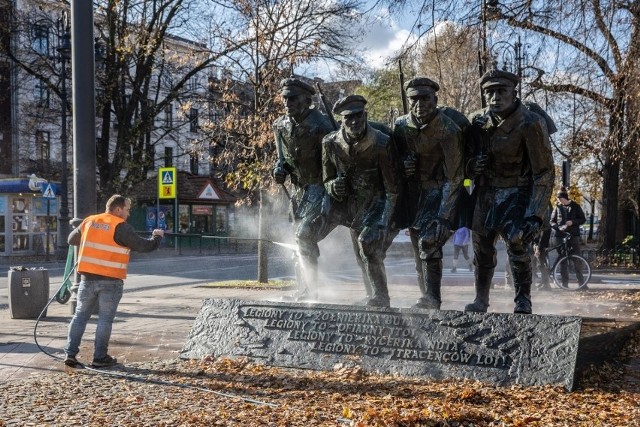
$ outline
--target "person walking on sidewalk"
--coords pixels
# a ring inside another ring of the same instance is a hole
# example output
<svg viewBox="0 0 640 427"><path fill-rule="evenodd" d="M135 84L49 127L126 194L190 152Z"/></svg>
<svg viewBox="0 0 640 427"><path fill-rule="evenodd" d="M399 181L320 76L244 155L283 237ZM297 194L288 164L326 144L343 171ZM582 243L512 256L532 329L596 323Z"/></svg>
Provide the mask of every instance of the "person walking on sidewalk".
<svg viewBox="0 0 640 427"><path fill-rule="evenodd" d="M470 230L466 227L461 227L454 233L453 238L454 250L453 261L453 265L450 272L455 273L457 270L457 263L461 252L465 260L469 266L469 271L473 271L473 265L471 261L468 253L468 249L470 242Z"/></svg>
<svg viewBox="0 0 640 427"><path fill-rule="evenodd" d="M98 367L112 366L118 361L107 353L114 317L123 292L123 281L126 277L130 251L150 252L158 248L165 232L160 229L154 229L150 238L146 239L138 236L132 226L126 223L130 214L131 200L120 195L114 195L106 202L106 209L104 213L90 216L83 220L81 224L69 234L68 241L70 245L79 246L77 271L82 275L77 296L77 306L73 317L69 325L67 343L64 350L66 355L64 361L65 365L73 367L79 364L76 358L86 326L96 304L98 304L98 320L96 330L92 365Z"/></svg>

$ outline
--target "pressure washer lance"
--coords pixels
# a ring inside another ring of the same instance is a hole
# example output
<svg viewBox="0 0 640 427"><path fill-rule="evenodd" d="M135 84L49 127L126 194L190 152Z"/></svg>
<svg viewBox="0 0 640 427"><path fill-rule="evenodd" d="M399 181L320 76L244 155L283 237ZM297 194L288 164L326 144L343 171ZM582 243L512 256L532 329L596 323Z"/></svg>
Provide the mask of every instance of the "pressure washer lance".
<svg viewBox="0 0 640 427"><path fill-rule="evenodd" d="M201 236L202 238L209 239L230 239L237 240L256 241L260 241L276 245L298 252L299 250L298 245L294 244L287 243L274 241L262 238L244 238L228 236ZM165 235L171 235L176 233L169 233Z"/></svg>
<svg viewBox="0 0 640 427"><path fill-rule="evenodd" d="M211 393L223 397L240 400L249 403L276 408L280 405L252 399L237 395L215 391L210 389L186 383L176 383L162 380L152 379L146 377L98 369L78 363L78 367L103 375L122 378L138 382L142 382L159 385L170 386L201 391ZM77 260L72 269L66 275L63 279L62 284L50 299L40 313L36 321L33 331L33 335L34 341L39 350L51 358L62 361L62 358L48 352L38 343L37 336L37 329L38 325L48 308L65 285L67 281L75 270L77 266Z"/></svg>

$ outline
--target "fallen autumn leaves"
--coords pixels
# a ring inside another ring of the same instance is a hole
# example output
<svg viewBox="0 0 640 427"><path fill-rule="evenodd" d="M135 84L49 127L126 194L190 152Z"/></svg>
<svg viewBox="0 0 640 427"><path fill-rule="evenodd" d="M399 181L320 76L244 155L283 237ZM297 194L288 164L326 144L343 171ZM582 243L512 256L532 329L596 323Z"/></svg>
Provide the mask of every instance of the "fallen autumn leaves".
<svg viewBox="0 0 640 427"><path fill-rule="evenodd" d="M355 363L338 364L331 373L266 367L239 360L205 358L200 361L173 360L126 364L110 371L118 374L131 375L136 379L100 375L83 370L44 373L0 384L0 426L261 426L398 426L532 426L539 427L560 426L583 427L606 426L627 427L640 426L640 331L625 346L620 360L591 367L578 379L578 389L570 393L559 387L517 387L502 388L471 381L453 381L438 382L415 379L366 375ZM624 299L629 305L627 312L630 317L637 311L640 292L590 291L579 295L592 302L597 299ZM276 405L253 404L239 397Z"/></svg>
<svg viewBox="0 0 640 427"><path fill-rule="evenodd" d="M576 392L569 393L558 387L516 387L502 388L471 381L430 382L425 380L367 375L356 365L338 365L332 373L267 367L238 360L206 358L200 361L161 361L128 365L111 371L134 376L137 380L102 375L83 370L34 376L26 380L4 383L0 392L0 426L290 426L589 426L640 426L640 381L621 362L594 367L585 373ZM640 360L640 334L636 334L624 350L628 361ZM240 397L275 405L252 404Z"/></svg>

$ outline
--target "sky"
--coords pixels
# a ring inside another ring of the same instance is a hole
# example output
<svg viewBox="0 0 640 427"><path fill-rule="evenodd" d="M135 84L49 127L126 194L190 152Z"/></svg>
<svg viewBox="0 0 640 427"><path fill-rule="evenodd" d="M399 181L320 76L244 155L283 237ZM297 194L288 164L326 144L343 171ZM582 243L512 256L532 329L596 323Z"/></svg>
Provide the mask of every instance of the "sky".
<svg viewBox="0 0 640 427"><path fill-rule="evenodd" d="M363 39L358 42L358 48L360 48L368 67L372 69L383 68L391 58L396 55L412 36L410 30L413 20L402 16L390 15L386 9L380 9L376 11L373 20L365 25L362 31L363 35ZM305 66L302 69L296 71L311 77L319 77L327 81L335 80L335 73L332 72L330 65L323 63L317 63Z"/></svg>
<svg viewBox="0 0 640 427"><path fill-rule="evenodd" d="M365 38L362 45L366 50L365 57L369 65L373 68L382 68L388 60L399 52L410 37L410 33L409 29L411 24L407 18L391 16L386 10L382 10L377 13L376 19L373 25L368 26L368 30L365 34Z"/></svg>

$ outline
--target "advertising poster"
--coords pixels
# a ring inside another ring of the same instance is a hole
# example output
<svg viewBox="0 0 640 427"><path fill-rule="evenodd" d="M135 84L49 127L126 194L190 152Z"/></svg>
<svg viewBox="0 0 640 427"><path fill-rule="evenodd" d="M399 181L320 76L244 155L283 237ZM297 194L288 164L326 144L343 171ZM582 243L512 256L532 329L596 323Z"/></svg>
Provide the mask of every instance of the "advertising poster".
<svg viewBox="0 0 640 427"><path fill-rule="evenodd" d="M165 230L167 229L167 224L166 220L168 211L169 211L170 207L166 206L161 206L159 213L156 207L146 207L146 230L151 231L157 228Z"/></svg>

